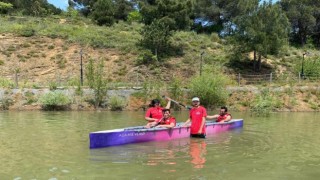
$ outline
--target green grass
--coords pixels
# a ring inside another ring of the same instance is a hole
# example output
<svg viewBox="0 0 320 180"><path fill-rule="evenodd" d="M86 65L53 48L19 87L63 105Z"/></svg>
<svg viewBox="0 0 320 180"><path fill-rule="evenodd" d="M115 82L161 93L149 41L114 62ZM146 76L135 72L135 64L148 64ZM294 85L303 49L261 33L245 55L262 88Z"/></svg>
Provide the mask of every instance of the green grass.
<svg viewBox="0 0 320 180"><path fill-rule="evenodd" d="M27 33L23 36L28 36L28 33L34 33L34 35L45 36L53 38L62 38L70 42L81 43L79 44L87 45L88 44L94 47L105 48L115 48L121 50L125 50L129 52L138 50L136 45L141 38L139 31L143 25L135 23L129 24L124 22L120 22L111 27L99 26L94 25L87 19L81 19L76 21L68 18L66 23L60 24L60 17L50 17L43 18L29 17L25 17L23 21L19 18L12 18L0 16L0 33L10 33L14 32L19 35L21 31ZM31 28L34 31L30 31ZM66 17L61 17L63 19Z"/></svg>

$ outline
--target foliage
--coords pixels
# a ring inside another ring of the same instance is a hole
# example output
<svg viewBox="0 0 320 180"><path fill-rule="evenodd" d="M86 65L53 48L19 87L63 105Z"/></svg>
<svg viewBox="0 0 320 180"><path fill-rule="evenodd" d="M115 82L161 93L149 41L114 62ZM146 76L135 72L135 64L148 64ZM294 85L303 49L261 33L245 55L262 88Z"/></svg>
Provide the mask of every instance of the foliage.
<svg viewBox="0 0 320 180"><path fill-rule="evenodd" d="M127 21L131 23L132 22L141 22L142 21L142 17L140 12L138 11L131 11L128 15Z"/></svg>
<svg viewBox="0 0 320 180"><path fill-rule="evenodd" d="M319 12L320 8L320 1L316 0L281 0L280 3L283 10L286 14L291 24L291 31L290 33L291 37L291 41L295 44L305 45L307 42L308 37L312 35L315 41L318 46L320 45L320 31L319 33L320 26L319 24L320 16Z"/></svg>
<svg viewBox="0 0 320 180"><path fill-rule="evenodd" d="M115 21L114 17L115 11L114 5L112 1L113 0L99 0L94 4L92 12L92 18L96 21L98 25L105 25L109 26L113 25L114 21Z"/></svg>
<svg viewBox="0 0 320 180"><path fill-rule="evenodd" d="M318 57L305 57L305 59L303 63L304 78L309 79L317 78L320 77L320 58ZM301 73L302 63L301 61L297 61L296 65L295 66L295 70L296 74Z"/></svg>
<svg viewBox="0 0 320 180"><path fill-rule="evenodd" d="M109 105L111 111L122 111L126 104L126 100L123 98L115 95L110 97L108 105Z"/></svg>
<svg viewBox="0 0 320 180"><path fill-rule="evenodd" d="M133 3L131 1L125 0L114 0L115 12L114 17L116 18L114 19L120 20L124 20L126 21L128 17L128 15L133 9Z"/></svg>
<svg viewBox="0 0 320 180"><path fill-rule="evenodd" d="M234 18L241 16L250 14L257 8L259 4L259 0L196 0L195 5L194 11L196 23L198 19L200 22L194 26L195 30L198 32L219 32L219 34L222 30L224 35L228 35L233 34L233 30L235 26L234 22ZM206 24L201 22L210 22Z"/></svg>
<svg viewBox="0 0 320 180"><path fill-rule="evenodd" d="M42 106L42 109L45 110L66 110L68 109L71 102L68 96L59 91L51 91L43 95L39 98L39 101Z"/></svg>
<svg viewBox="0 0 320 180"><path fill-rule="evenodd" d="M89 87L94 90L94 104L95 108L101 106L105 99L107 95L107 84L108 86L107 80L103 77L107 77L106 76L104 72L104 61L105 60L101 59L95 64L94 59L89 59L88 66L87 64L86 71L86 76L88 83Z"/></svg>
<svg viewBox="0 0 320 180"><path fill-rule="evenodd" d="M24 26L26 27L22 27L22 28L18 30L18 34L21 36L26 37L30 37L35 35L35 30L31 27L30 27Z"/></svg>
<svg viewBox="0 0 320 180"><path fill-rule="evenodd" d="M21 12L21 13L25 15L40 16L44 16L52 14L61 14L62 10L57 8L53 5L49 3L45 0L2 0L2 2L7 3L11 3L13 6L13 11L15 11L17 13Z"/></svg>
<svg viewBox="0 0 320 180"><path fill-rule="evenodd" d="M272 112L275 107L275 102L273 97L270 93L269 89L264 89L261 93L260 95L257 95L254 101L253 105L250 110L253 113L259 116L269 116L271 112Z"/></svg>
<svg viewBox="0 0 320 180"><path fill-rule="evenodd" d="M144 26L141 32L142 37L141 44L146 48L152 51L157 57L158 58L162 56L169 49L170 45L170 38L172 35L171 31L170 31L168 26L167 26L163 23L159 21L155 21L148 25Z"/></svg>
<svg viewBox="0 0 320 180"><path fill-rule="evenodd" d="M189 86L190 92L190 96L195 97L195 96L200 98L201 104L209 108L213 108L218 106L221 105L225 105L228 95L226 91L226 86L230 81L230 79L221 73L218 67L214 67L205 66L203 74L200 76L196 76L192 78Z"/></svg>
<svg viewBox="0 0 320 180"><path fill-rule="evenodd" d="M156 1L141 1L139 4L141 15L142 15L144 24L149 25L150 25L155 21L159 21L157 22L164 23L162 24L170 29L168 30L177 30L188 29L192 23L191 18L190 18L192 14L193 4L191 0L179 1L181 0L158 0Z"/></svg>
<svg viewBox="0 0 320 180"><path fill-rule="evenodd" d="M8 3L0 2L0 14L4 14L8 13L12 8L13 10L13 5L10 3Z"/></svg>
<svg viewBox="0 0 320 180"><path fill-rule="evenodd" d="M50 81L49 84L49 89L52 90L56 90L58 85L57 82L53 81Z"/></svg>
<svg viewBox="0 0 320 180"><path fill-rule="evenodd" d="M144 65L155 64L153 63L157 62L157 57L155 55L154 56L150 50L145 50L141 52L137 59L136 64L139 65Z"/></svg>
<svg viewBox="0 0 320 180"><path fill-rule="evenodd" d="M13 100L12 99L7 97L4 97L0 99L0 103L2 110L9 110L9 108L12 104L13 106Z"/></svg>
<svg viewBox="0 0 320 180"><path fill-rule="evenodd" d="M13 88L15 86L14 82L13 82L9 80L4 78L0 78L0 87L5 88Z"/></svg>
<svg viewBox="0 0 320 180"><path fill-rule="evenodd" d="M38 101L34 95L31 91L28 91L24 93L25 99L26 99L26 103L24 104L30 104L34 103Z"/></svg>
<svg viewBox="0 0 320 180"><path fill-rule="evenodd" d="M274 5L270 2L268 3L264 2L257 10L253 12L249 15L240 16L236 18L236 22L238 26L237 31L235 44L244 52L254 52L254 70L259 71L261 70L261 57L270 54L277 54L286 42L289 29L289 23L287 18L285 14L280 9L279 5Z"/></svg>

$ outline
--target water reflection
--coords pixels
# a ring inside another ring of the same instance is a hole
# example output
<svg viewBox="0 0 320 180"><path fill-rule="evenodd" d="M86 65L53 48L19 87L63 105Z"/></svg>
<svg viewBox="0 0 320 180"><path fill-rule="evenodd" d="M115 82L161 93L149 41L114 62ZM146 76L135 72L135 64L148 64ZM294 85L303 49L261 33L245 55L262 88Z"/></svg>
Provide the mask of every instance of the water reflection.
<svg viewBox="0 0 320 180"><path fill-rule="evenodd" d="M204 139L190 139L190 150L189 152L192 159L191 162L192 163L194 168L199 169L203 168L205 164L206 160L207 148L206 150L207 144Z"/></svg>

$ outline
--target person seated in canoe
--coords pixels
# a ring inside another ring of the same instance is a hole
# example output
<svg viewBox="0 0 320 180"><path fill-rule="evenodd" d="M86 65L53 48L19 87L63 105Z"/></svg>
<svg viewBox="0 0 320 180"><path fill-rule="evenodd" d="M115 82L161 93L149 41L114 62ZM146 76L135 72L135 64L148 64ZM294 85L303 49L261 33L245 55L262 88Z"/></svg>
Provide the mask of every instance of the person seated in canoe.
<svg viewBox="0 0 320 180"><path fill-rule="evenodd" d="M200 106L200 100L198 97L194 97L193 99L192 97L192 106L193 106L189 113L189 117L187 121L185 122L183 126L188 127L191 121L190 131L190 135L191 137L200 138L205 138L206 134L206 129L205 122L207 114L207 113L206 109L202 106Z"/></svg>
<svg viewBox="0 0 320 180"><path fill-rule="evenodd" d="M157 99L153 99L150 104L149 107L150 107L147 111L145 115L145 120L149 122L152 122L160 120L163 116L163 114L162 110L165 109L170 109L171 101L171 99L170 98L166 98L168 101L167 106L165 108L161 107L160 102L161 101Z"/></svg>
<svg viewBox="0 0 320 180"><path fill-rule="evenodd" d="M232 118L231 114L228 113L228 111L227 107L223 106L220 109L220 110L219 114L214 115L210 116L209 114L206 118L207 119L216 119L216 123L217 122L221 123L230 121Z"/></svg>
<svg viewBox="0 0 320 180"><path fill-rule="evenodd" d="M146 128L156 127L163 128L172 128L176 126L176 120L172 115L171 117L170 109L164 109L162 110L163 114L163 117L159 120L153 122L149 122L146 126Z"/></svg>

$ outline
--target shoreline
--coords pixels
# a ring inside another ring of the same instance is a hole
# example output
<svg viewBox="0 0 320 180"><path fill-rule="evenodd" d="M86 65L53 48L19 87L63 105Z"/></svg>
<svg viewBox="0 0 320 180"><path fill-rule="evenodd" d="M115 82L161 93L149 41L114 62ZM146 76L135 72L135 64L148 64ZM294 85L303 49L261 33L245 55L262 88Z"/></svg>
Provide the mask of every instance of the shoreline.
<svg viewBox="0 0 320 180"><path fill-rule="evenodd" d="M76 88L72 87L73 88L59 88L55 90L51 90L47 88L37 89L30 89L26 88L22 89L8 89L0 88L0 111L4 110L15 111L43 111L41 103L39 102L39 98L45 94L50 92L57 91L67 96L70 100L70 104L64 111L110 111L109 102L110 98L114 96L119 97L125 100L123 111L143 111L147 106L146 102L150 102L140 97L136 97L134 93L143 91L136 88L123 88L115 90L108 90L106 99L103 107L95 108L93 104L89 102L93 97L93 89L83 89L82 95L77 95ZM301 85L291 86L285 85L287 86L271 86L267 87L249 86L230 86L225 89L229 92L229 97L226 104L230 110L242 112L250 111L253 106L258 103L256 98L263 95L261 94L266 94L272 98L273 107L272 112L316 112L320 111L320 85Z"/></svg>

